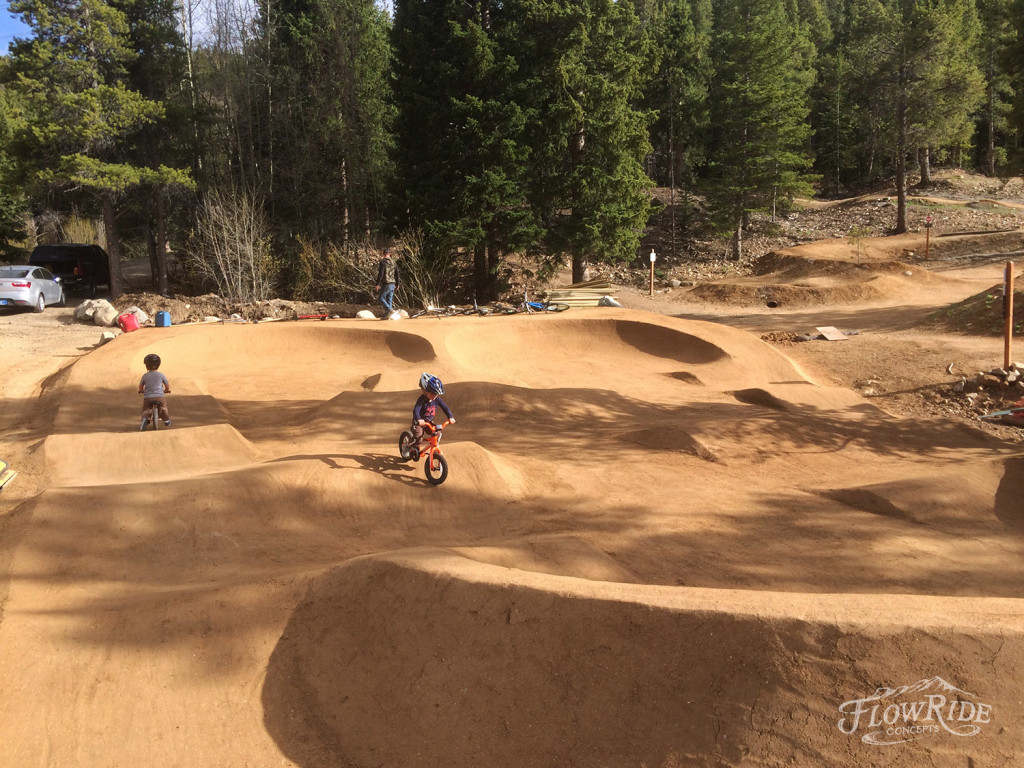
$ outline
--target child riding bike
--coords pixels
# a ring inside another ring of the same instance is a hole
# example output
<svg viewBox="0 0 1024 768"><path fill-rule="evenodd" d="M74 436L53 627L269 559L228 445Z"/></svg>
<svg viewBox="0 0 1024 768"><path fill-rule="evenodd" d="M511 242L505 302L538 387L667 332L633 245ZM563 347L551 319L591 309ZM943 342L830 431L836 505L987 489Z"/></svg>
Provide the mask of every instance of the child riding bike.
<svg viewBox="0 0 1024 768"><path fill-rule="evenodd" d="M144 361L147 371L141 378L138 387L138 392L144 396L142 411L142 419L140 430L145 430L149 423L149 418L154 404L158 405L160 419L163 420L165 426L170 426L171 422L167 408L165 395L171 392L168 380L165 375L158 370L161 363L160 357L155 354L149 354L145 356Z"/></svg>
<svg viewBox="0 0 1024 768"><path fill-rule="evenodd" d="M419 385L422 392L415 404L413 410L413 421L411 430L416 440L416 448L419 449L424 444L424 435L427 430L431 434L438 428L434 421L438 406L446 414L450 423L455 423L456 420L451 410L440 396L444 394L443 384L439 378L431 374L424 372L420 378Z"/></svg>

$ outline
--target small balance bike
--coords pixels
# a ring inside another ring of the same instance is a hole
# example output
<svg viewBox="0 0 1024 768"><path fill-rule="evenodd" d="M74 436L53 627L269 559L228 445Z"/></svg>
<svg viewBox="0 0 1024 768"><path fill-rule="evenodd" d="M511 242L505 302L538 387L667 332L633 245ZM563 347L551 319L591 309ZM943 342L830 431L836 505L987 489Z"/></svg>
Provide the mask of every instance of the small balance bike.
<svg viewBox="0 0 1024 768"><path fill-rule="evenodd" d="M439 445L444 428L451 423L447 420L444 424L436 425L430 425L424 428L424 438L428 443L421 451L416 445L416 439L412 432L408 430L401 433L399 440L399 452L402 459L406 461L418 461L421 455L425 456L425 462L424 469L426 478L432 485L439 485L445 481L448 475L448 464L442 453Z"/></svg>

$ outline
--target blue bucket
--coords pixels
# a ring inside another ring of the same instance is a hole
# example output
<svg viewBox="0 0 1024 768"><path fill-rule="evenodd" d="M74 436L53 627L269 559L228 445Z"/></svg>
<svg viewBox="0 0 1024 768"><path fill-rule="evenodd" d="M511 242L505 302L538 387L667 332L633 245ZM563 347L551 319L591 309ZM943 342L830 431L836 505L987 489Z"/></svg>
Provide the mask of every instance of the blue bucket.
<svg viewBox="0 0 1024 768"><path fill-rule="evenodd" d="M170 314L166 311L158 311L155 316L155 325L158 327L167 327L171 326L171 321Z"/></svg>

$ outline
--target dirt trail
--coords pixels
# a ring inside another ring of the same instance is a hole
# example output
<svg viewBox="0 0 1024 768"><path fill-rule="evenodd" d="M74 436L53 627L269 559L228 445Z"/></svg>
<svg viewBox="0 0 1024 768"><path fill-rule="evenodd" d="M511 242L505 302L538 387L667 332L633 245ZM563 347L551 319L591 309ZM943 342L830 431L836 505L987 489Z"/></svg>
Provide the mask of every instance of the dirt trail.
<svg viewBox="0 0 1024 768"><path fill-rule="evenodd" d="M816 368L816 358L760 341L750 308L716 309L663 296L651 308L574 310L561 315L376 322L356 320L147 328L97 349L42 384L17 383L5 426L30 482L0 501L0 765L95 766L629 766L1014 764L1020 757L1024 557L1024 448L953 420L902 420ZM459 422L444 437L451 478L436 488L395 452L423 369L441 376ZM854 725L843 703L921 681L901 696L941 696L945 708L907 743L878 747L862 737L890 738L866 716ZM897 327L922 306L972 289L967 273L919 284L897 280L888 307L869 308L873 332ZM146 353L159 353L173 386L171 430L137 433L135 385ZM763 315L762 322L802 325L816 316L806 308Z"/></svg>

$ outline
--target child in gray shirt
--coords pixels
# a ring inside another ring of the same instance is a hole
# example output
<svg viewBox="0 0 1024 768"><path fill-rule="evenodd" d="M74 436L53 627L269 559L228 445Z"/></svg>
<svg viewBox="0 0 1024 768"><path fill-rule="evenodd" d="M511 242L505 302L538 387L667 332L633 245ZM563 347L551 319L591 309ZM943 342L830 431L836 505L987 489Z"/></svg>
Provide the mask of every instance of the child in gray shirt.
<svg viewBox="0 0 1024 768"><path fill-rule="evenodd" d="M168 380L165 375L158 370L161 363L160 357L155 354L147 354L143 361L148 371L141 377L137 391L144 396L142 411L142 419L140 430L145 430L149 424L149 418L153 404L157 404L159 408L158 414L163 421L165 426L170 426L171 422L167 408L165 396L171 392Z"/></svg>

